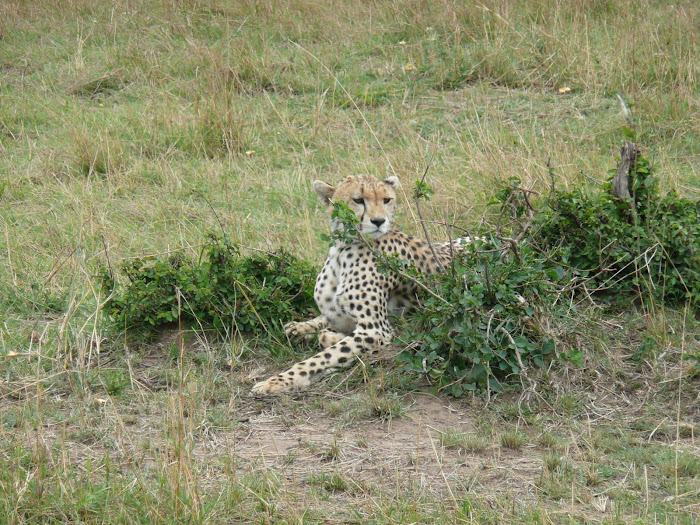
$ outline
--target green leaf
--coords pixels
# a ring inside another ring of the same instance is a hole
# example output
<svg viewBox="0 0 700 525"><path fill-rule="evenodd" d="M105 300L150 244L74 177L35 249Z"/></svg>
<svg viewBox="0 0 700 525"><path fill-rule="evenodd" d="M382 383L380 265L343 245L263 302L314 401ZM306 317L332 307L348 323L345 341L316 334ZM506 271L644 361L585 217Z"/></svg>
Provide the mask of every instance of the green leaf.
<svg viewBox="0 0 700 525"><path fill-rule="evenodd" d="M553 340L552 339L548 339L543 343L541 351L543 355L548 355L555 351L555 345Z"/></svg>
<svg viewBox="0 0 700 525"><path fill-rule="evenodd" d="M499 393L503 391L503 387L500 382L499 382L494 378L489 378L488 382L490 387L492 391Z"/></svg>
<svg viewBox="0 0 700 525"><path fill-rule="evenodd" d="M622 129L622 130L625 136L630 138L634 140L636 135L635 131L624 125L623 124Z"/></svg>

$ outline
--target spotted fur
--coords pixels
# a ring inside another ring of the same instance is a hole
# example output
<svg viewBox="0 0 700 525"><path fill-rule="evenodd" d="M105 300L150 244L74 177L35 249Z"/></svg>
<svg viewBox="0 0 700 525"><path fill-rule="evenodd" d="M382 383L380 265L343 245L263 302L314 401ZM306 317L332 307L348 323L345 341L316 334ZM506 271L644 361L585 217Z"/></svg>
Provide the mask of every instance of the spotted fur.
<svg viewBox="0 0 700 525"><path fill-rule="evenodd" d="M396 193L399 182L398 177L390 177L383 181L367 175L348 176L336 187L320 181L314 181L314 189L321 200L332 210L332 203L341 200L345 201L360 221L359 229L372 244L371 248L360 240L347 244L341 243L331 247L324 265L317 278L314 295L321 314L310 321L290 323L284 327L288 336L294 340L317 332L319 343L325 349L310 358L295 364L289 369L255 385L252 392L262 394L302 389L335 371L352 366L357 359L378 352L392 342L393 330L388 319L390 314L400 314L413 303L415 287L392 272L381 273L378 269L372 250L394 255L416 266L419 271L426 274L435 273L448 265L453 256L470 239L461 239L448 243L434 243L432 249L427 242L393 229ZM331 229L336 230L344 226L336 220L331 220Z"/></svg>

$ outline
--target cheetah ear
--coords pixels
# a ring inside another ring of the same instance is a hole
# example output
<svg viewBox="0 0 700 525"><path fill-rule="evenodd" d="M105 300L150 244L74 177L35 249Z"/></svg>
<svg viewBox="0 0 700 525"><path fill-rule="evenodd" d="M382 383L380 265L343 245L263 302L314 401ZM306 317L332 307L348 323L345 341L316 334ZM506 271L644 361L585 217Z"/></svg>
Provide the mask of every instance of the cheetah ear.
<svg viewBox="0 0 700 525"><path fill-rule="evenodd" d="M398 177L396 176L390 176L384 180L384 183L390 186L398 188L400 185L400 181Z"/></svg>
<svg viewBox="0 0 700 525"><path fill-rule="evenodd" d="M319 180L313 181L313 187L316 193L320 199L324 204L329 205L332 203L332 198L336 190L334 186Z"/></svg>

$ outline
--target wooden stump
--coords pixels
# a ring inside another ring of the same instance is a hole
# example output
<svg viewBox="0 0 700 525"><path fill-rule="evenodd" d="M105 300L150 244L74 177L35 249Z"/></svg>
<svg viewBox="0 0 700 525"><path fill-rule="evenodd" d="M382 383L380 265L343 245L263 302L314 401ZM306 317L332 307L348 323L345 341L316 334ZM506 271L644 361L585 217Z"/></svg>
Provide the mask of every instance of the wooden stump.
<svg viewBox="0 0 700 525"><path fill-rule="evenodd" d="M641 154L641 150L636 144L626 141L621 150L621 161L613 180L612 189L613 196L627 203L633 211L635 208L635 203L629 191L629 185L630 175L634 173L637 157Z"/></svg>

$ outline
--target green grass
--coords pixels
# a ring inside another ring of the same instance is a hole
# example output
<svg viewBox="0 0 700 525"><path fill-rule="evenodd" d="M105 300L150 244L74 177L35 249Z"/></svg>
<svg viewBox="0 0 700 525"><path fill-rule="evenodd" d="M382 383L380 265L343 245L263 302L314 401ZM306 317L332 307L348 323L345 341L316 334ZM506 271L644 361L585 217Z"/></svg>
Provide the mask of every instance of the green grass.
<svg viewBox="0 0 700 525"><path fill-rule="evenodd" d="M461 449L470 453L475 453L483 451L487 446L487 442L484 437L477 434L467 434L448 429L440 434L440 444L445 447Z"/></svg>
<svg viewBox="0 0 700 525"><path fill-rule="evenodd" d="M700 198L700 81L698 5L691 1L528 1L359 3L355 2L170 0L36 2L13 0L0 4L0 523L44 522L213 523L243 522L603 523L693 523L699 520L698 412L697 315L652 304L635 311L607 314L574 301L564 327L573 347L584 351L584 367L531 372L530 383L496 398L430 401L414 392L430 387L394 370L388 361L330 379L308 394L261 401L246 396L252 383L310 349L275 347L194 326L182 343L173 329L152 337L117 331L100 312L105 298L96 275L100 263L115 266L132 258L178 251L195 258L207 232L224 232L248 250L284 248L317 264L324 256L325 214L309 186L317 177L333 183L348 173L397 174L408 189L430 163L429 184L438 191L423 208L434 238L447 237L442 221L478 227L497 184L513 175L542 193L550 186L549 165L560 187L596 186L615 165L624 126L632 128L656 164L662 187ZM422 235L406 190L399 222L406 231ZM479 465L464 464L464 452L479 455Z"/></svg>

